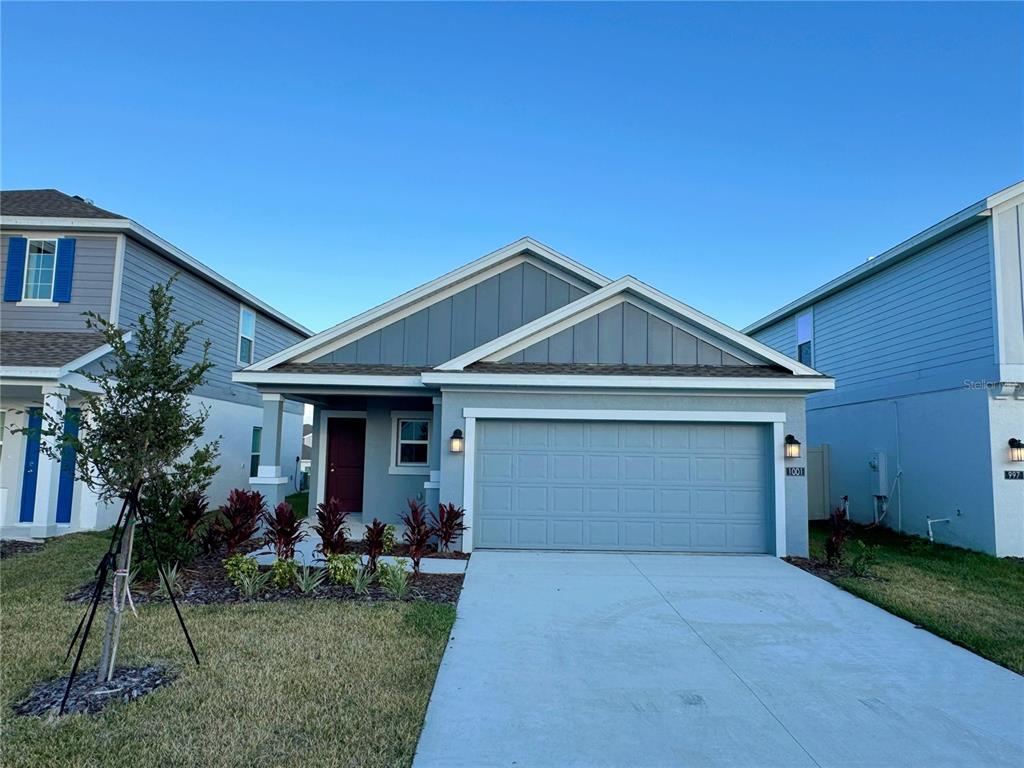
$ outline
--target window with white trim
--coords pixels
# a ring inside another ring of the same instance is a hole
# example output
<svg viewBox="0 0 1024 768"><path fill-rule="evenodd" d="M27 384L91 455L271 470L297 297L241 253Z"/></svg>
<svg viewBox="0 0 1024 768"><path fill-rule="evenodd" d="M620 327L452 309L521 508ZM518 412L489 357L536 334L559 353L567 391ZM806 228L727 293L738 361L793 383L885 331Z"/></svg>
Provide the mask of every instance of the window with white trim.
<svg viewBox="0 0 1024 768"><path fill-rule="evenodd" d="M244 365L248 365L252 364L254 356L255 334L255 313L251 310L243 306L240 307L239 328L238 355L238 362Z"/></svg>
<svg viewBox="0 0 1024 768"><path fill-rule="evenodd" d="M798 316L796 320L797 332L797 358L799 362L809 367L813 367L813 315L811 311Z"/></svg>
<svg viewBox="0 0 1024 768"><path fill-rule="evenodd" d="M260 461L262 437L262 427L258 426L252 427L250 461L250 477L257 477Z"/></svg>
<svg viewBox="0 0 1024 768"><path fill-rule="evenodd" d="M428 474L431 421L430 415L418 412L392 412L392 450L390 472L394 474Z"/></svg>
<svg viewBox="0 0 1024 768"><path fill-rule="evenodd" d="M57 239L29 239L27 243L27 248L25 266L24 289L22 294L23 300L52 301L56 268Z"/></svg>

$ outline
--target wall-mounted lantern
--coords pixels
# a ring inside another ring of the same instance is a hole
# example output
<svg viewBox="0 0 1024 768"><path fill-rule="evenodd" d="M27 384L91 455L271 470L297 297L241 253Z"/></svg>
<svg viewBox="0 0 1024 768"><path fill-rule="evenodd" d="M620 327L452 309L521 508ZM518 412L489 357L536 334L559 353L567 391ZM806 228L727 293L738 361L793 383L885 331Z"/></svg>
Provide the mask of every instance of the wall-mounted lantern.
<svg viewBox="0 0 1024 768"><path fill-rule="evenodd" d="M450 438L450 451L453 453L462 453L464 450L464 439L463 432L459 429L455 429Z"/></svg>
<svg viewBox="0 0 1024 768"><path fill-rule="evenodd" d="M1009 449L1009 455L1010 461L1017 462L1024 462L1024 441L1018 438L1012 438L1008 441Z"/></svg>
<svg viewBox="0 0 1024 768"><path fill-rule="evenodd" d="M801 443L794 435L788 434L785 438L785 458L799 458L801 455Z"/></svg>

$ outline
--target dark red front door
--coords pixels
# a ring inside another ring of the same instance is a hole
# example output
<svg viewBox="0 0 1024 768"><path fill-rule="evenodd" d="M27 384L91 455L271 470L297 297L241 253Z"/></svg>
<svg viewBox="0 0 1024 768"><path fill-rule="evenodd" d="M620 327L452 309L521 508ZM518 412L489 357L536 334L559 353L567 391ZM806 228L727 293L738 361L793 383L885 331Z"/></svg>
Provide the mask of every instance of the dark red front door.
<svg viewBox="0 0 1024 768"><path fill-rule="evenodd" d="M326 499L338 499L343 510L362 513L365 439L365 420L361 419L329 418L328 423L328 443L326 477Z"/></svg>

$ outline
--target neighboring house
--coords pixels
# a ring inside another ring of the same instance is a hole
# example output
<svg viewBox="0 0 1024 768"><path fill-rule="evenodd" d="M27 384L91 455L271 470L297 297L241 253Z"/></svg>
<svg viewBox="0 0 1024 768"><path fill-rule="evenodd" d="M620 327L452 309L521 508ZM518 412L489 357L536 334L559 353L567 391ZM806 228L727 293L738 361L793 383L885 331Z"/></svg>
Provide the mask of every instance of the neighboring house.
<svg viewBox="0 0 1024 768"><path fill-rule="evenodd" d="M220 504L232 487L246 487L257 465L262 417L261 398L249 387L233 384L230 372L309 337L309 331L132 220L53 189L0 192L0 275L3 297L0 307L0 435L0 530L5 535L45 536L109 526L117 510L96 500L91 491L75 479L73 454L56 463L39 450L39 437L12 432L10 428L39 426L45 408L61 419L61 393L90 386L80 372L88 368L94 372L108 349L97 334L87 330L82 313L89 309L129 329L147 309L150 286L179 274L173 290L181 319L204 322L194 333L188 359L198 359L204 339L212 340L210 355L214 367L192 400L209 408L206 437L221 437L220 470L209 490L211 504ZM293 406L283 416L283 448L291 458L291 473L301 449L301 407Z"/></svg>
<svg viewBox="0 0 1024 768"><path fill-rule="evenodd" d="M275 431L286 402L313 404L311 505L332 498L351 511L395 524L411 499L423 500L434 510L440 500L464 506L470 531L461 546L491 548L807 553L806 485L802 458L784 459L786 435L804 442L804 399L808 393L832 388L832 380L628 276L613 281L527 237L233 374L236 382L255 385L264 396L264 439L257 487L269 491L277 486L287 454Z"/></svg>
<svg viewBox="0 0 1024 768"><path fill-rule="evenodd" d="M836 390L813 395L807 400L809 443L827 445L829 486L832 506L848 495L853 519L865 523L880 517L886 526L925 536L931 528L934 539L1003 556L1024 556L1024 449L1012 451L1010 440L1024 440L1024 283L1021 253L1024 228L1024 181L980 201L750 325L744 331L764 343L835 378Z"/></svg>

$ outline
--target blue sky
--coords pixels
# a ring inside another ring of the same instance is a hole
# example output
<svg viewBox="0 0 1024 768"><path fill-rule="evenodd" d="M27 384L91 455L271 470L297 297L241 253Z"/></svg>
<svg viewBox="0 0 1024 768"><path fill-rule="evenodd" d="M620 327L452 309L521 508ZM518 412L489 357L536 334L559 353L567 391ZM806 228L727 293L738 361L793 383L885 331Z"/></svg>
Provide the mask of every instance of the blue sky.
<svg viewBox="0 0 1024 768"><path fill-rule="evenodd" d="M527 234L613 278L629 273L738 328L991 192L1024 178L1024 6L1007 4L501 5L171 4L4 4L2 8L2 187L56 187L133 218L317 331Z"/></svg>

